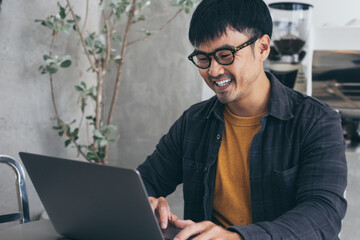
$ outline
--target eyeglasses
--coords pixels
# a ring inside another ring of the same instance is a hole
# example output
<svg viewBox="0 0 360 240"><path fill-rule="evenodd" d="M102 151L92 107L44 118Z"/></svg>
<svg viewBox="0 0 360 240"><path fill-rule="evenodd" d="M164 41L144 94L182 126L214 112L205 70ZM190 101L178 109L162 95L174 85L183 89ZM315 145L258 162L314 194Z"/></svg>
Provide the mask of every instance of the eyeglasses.
<svg viewBox="0 0 360 240"><path fill-rule="evenodd" d="M258 38L256 37L251 38L251 39L235 48L221 48L211 53L207 53L200 51L196 50L191 54L187 58L194 63L198 68L202 69L206 69L210 67L211 63L211 56L214 56L214 58L219 64L224 65L229 65L233 63L235 59L235 53L240 50L254 43Z"/></svg>

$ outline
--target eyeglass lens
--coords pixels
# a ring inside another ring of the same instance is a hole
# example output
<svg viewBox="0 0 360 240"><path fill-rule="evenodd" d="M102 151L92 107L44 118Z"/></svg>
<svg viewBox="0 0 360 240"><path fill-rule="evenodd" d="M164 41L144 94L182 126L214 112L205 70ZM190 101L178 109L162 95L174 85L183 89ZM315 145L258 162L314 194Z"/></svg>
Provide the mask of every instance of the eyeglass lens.
<svg viewBox="0 0 360 240"><path fill-rule="evenodd" d="M216 61L221 64L226 65L230 64L233 62L234 58L232 51L224 49L225 50L220 50L216 52L215 52L214 56ZM206 68L210 66L210 64L211 58L207 55L200 53L193 56L193 59L196 65L201 68Z"/></svg>

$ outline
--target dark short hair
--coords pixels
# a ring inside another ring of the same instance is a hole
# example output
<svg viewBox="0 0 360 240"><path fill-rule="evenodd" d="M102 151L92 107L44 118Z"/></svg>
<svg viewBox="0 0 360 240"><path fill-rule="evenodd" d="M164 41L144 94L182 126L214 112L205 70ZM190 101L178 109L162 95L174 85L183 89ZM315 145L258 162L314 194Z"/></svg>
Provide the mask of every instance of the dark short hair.
<svg viewBox="0 0 360 240"><path fill-rule="evenodd" d="M197 46L209 40L213 40L218 37L222 36L226 31L227 27L245 34L250 34L253 36L260 37L266 33L271 39L272 31L272 19L268 8L263 0L203 0L197 7L193 14L190 24L189 35L189 40L193 46Z"/></svg>

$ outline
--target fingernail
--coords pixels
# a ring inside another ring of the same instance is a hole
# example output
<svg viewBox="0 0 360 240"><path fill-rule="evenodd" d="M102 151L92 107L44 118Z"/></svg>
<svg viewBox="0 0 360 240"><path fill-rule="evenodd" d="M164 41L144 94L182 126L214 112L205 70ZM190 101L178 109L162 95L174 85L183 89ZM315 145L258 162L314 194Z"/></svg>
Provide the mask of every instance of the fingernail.
<svg viewBox="0 0 360 240"><path fill-rule="evenodd" d="M177 238L172 239L175 240L179 240L179 238L175 237Z"/></svg>
<svg viewBox="0 0 360 240"><path fill-rule="evenodd" d="M165 229L167 227L165 223L162 223L161 226L162 229Z"/></svg>

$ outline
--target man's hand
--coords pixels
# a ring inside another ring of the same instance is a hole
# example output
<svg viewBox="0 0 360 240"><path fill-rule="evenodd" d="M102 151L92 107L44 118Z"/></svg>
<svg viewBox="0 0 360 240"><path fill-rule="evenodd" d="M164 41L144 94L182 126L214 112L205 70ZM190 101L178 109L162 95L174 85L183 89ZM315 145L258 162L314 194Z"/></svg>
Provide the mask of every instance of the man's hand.
<svg viewBox="0 0 360 240"><path fill-rule="evenodd" d="M162 229L166 229L169 223L173 225L178 228L183 229L173 240L185 240L194 235L198 235L193 240L214 240L218 239L227 240L244 240L237 233L229 231L209 221L204 221L199 223L195 223L190 220L179 220L177 216L171 213L169 205L166 199L162 197L158 198L150 197L149 198L152 208L156 215Z"/></svg>
<svg viewBox="0 0 360 240"><path fill-rule="evenodd" d="M151 197L149 197L149 200L152 207L152 209L157 217L159 222L162 229L166 229L168 225L168 223L174 224L174 222L178 220L178 217L175 215L171 213L169 205L167 201L164 197L157 198Z"/></svg>
<svg viewBox="0 0 360 240"><path fill-rule="evenodd" d="M179 228L184 228L173 240L185 240L194 235L197 235L192 240L214 240L218 239L225 240L242 240L239 234L227 230L209 221L204 221L199 223L195 223L190 220L174 220L174 225Z"/></svg>

